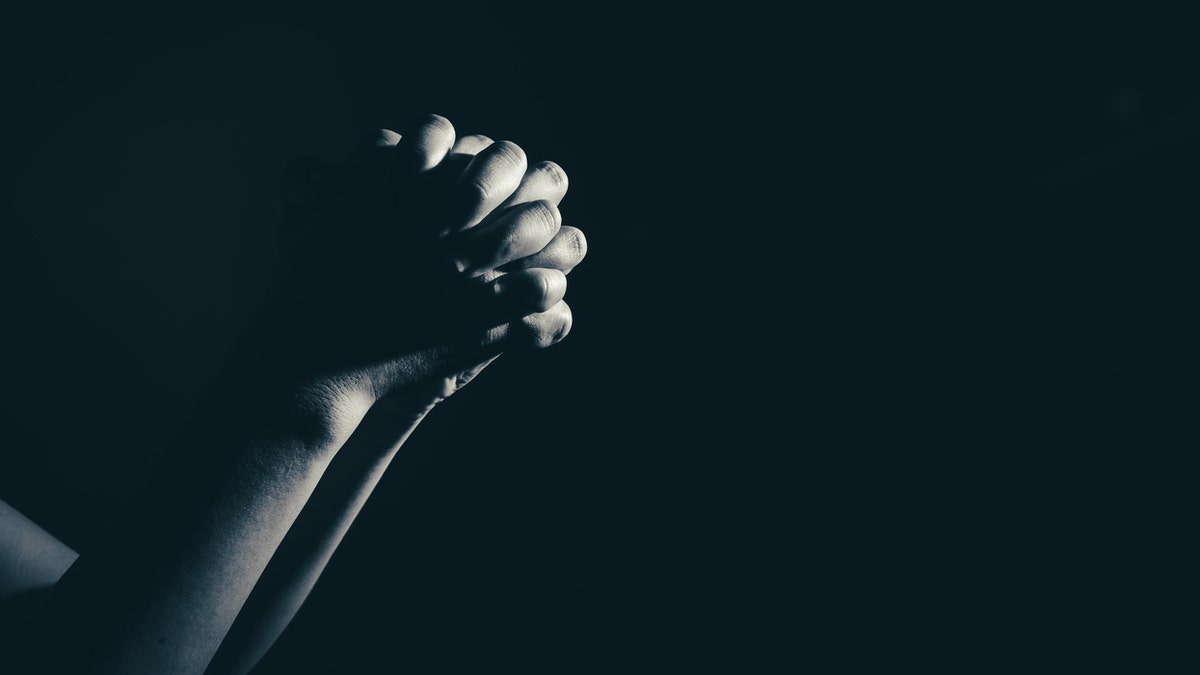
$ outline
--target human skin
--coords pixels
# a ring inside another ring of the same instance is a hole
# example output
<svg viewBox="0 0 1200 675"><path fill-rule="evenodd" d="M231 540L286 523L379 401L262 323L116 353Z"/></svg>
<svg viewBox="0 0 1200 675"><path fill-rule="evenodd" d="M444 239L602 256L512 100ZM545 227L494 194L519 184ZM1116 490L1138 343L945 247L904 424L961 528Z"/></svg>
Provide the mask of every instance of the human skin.
<svg viewBox="0 0 1200 675"><path fill-rule="evenodd" d="M207 670L207 675L232 675L250 672L295 616L333 554L397 452L424 416L445 397L440 394L432 399L420 391L415 395L391 395L377 402L339 452L263 574ZM487 260L476 265L480 278L493 279L506 271L536 267L558 269L568 274L586 255L586 241L578 230L564 226L546 247L532 255L513 260L496 271ZM516 191L489 215L492 223L512 213L515 206L543 200L557 207L567 192L567 178L562 169L552 162L542 162L529 167ZM486 137L475 135L458 139L445 161L449 170L457 173L457 164L465 164L493 142ZM456 381L442 391L447 395L475 377L491 360L458 374ZM378 140L385 144L396 140L384 132ZM487 246L480 253L492 253Z"/></svg>
<svg viewBox="0 0 1200 675"><path fill-rule="evenodd" d="M293 613L397 448L433 405L456 390L504 349L553 345L570 331L571 312L563 300L567 271L583 257L579 231L563 228L555 201L530 188L525 154L515 144L473 138L474 150L454 153L455 131L446 119L429 115L397 136L386 132L357 150L345 164L324 178L292 231L288 270L174 454L179 459L135 498L94 548L76 560L12 646L18 661L8 672L203 673L302 510L306 512L275 571L265 577L265 600L253 602L240 643L261 654ZM232 659L227 672L240 672L256 657ZM328 490L305 507L328 473Z"/></svg>

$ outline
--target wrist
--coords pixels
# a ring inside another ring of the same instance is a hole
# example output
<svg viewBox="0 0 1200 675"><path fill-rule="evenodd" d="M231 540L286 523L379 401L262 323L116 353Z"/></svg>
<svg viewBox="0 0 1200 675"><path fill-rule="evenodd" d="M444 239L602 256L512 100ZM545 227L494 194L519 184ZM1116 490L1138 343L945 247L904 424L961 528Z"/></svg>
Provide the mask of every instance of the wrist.
<svg viewBox="0 0 1200 675"><path fill-rule="evenodd" d="M196 435L208 436L208 440L225 445L228 440L240 438L258 445L302 448L321 453L336 450L354 430L377 398L368 380L349 374L312 373L297 367L288 359L263 351L238 350L210 384L198 409Z"/></svg>
<svg viewBox="0 0 1200 675"><path fill-rule="evenodd" d="M282 438L309 446L338 448L356 428L379 397L372 380L367 374L356 372L311 371L279 354L270 354L258 359L253 365L232 374L234 385L230 403L238 407L235 413L260 438Z"/></svg>
<svg viewBox="0 0 1200 675"><path fill-rule="evenodd" d="M248 416L257 436L285 438L313 448L337 448L350 436L376 400L370 387L351 377L317 377L301 382L280 381L275 383L265 383L258 393L242 403L242 414Z"/></svg>

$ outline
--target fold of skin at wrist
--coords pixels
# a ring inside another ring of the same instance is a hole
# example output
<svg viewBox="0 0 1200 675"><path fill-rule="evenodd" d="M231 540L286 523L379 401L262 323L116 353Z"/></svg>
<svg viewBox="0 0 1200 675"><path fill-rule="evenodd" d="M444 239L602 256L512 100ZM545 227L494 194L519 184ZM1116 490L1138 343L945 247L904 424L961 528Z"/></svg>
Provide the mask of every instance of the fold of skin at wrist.
<svg viewBox="0 0 1200 675"><path fill-rule="evenodd" d="M371 333L375 323L369 318L346 317L340 325L333 325L328 312L318 317L286 289L274 292L235 345L198 407L198 419L237 419L242 428L257 435L288 435L309 445L326 446L343 442L377 401L399 396L414 413L427 410L462 386L466 372L472 375L498 354L498 349L475 346L445 337L434 339L437 334L469 335L470 331L438 329L413 323L403 332L423 338L400 338L391 354L380 348L388 341ZM359 342L369 346L357 350L353 346ZM404 407L393 401L391 408Z"/></svg>

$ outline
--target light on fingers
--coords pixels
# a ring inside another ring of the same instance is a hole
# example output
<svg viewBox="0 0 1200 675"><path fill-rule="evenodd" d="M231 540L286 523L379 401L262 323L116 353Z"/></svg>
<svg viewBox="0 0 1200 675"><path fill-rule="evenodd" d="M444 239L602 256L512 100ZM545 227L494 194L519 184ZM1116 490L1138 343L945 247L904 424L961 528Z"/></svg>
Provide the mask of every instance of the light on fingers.
<svg viewBox="0 0 1200 675"><path fill-rule="evenodd" d="M582 231L577 228L569 226L561 226L554 238L540 251L532 255L515 260L497 268L504 273L535 267L552 268L568 273L585 258L587 250L587 242Z"/></svg>
<svg viewBox="0 0 1200 675"><path fill-rule="evenodd" d="M526 167L525 154L519 146L508 141L499 141L486 147L474 157L452 189L448 200L449 214L443 224L444 232L456 232L471 228L481 222L488 214L512 195L519 185L524 175Z"/></svg>
<svg viewBox="0 0 1200 675"><path fill-rule="evenodd" d="M438 115L425 115L400 137L396 144L390 169L393 174L403 176L412 171L421 172L427 171L438 165L450 150L455 141L455 132L452 124L445 118Z"/></svg>
<svg viewBox="0 0 1200 675"><path fill-rule="evenodd" d="M492 269L535 253L543 249L561 228L561 215L556 207L546 201L536 201L513 208L495 222L483 225L470 232L458 245L464 251L460 266L470 277L478 276Z"/></svg>
<svg viewBox="0 0 1200 675"><path fill-rule="evenodd" d="M567 281L565 274L558 270L543 268L532 268L505 275L492 282L494 293L502 305L501 309L518 315L544 312L562 300L566 293Z"/></svg>

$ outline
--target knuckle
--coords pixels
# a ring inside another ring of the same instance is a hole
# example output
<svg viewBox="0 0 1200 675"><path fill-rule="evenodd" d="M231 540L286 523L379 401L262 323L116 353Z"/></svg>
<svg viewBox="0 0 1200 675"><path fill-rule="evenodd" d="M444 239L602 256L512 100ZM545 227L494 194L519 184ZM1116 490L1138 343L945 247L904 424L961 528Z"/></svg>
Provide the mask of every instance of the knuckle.
<svg viewBox="0 0 1200 675"><path fill-rule="evenodd" d="M420 118L417 126L426 133L435 133L437 134L454 133L454 127L448 119L440 115L434 114L425 114Z"/></svg>
<svg viewBox="0 0 1200 675"><path fill-rule="evenodd" d="M455 130L453 126L446 118L436 115L430 115L422 125L417 138L421 140L422 144L430 147L441 146L447 149L452 145L455 139Z"/></svg>
<svg viewBox="0 0 1200 675"><path fill-rule="evenodd" d="M580 229L568 226L562 228L561 232L564 233L564 242L569 252L569 256L572 262L576 264L584 259L587 253L588 246L586 237Z"/></svg>
<svg viewBox="0 0 1200 675"><path fill-rule="evenodd" d="M480 188L485 201L497 190L510 183L515 183L524 173L525 161L523 151L513 143L506 141L500 141L492 144L478 154L468 170L473 174L472 183Z"/></svg>
<svg viewBox="0 0 1200 675"><path fill-rule="evenodd" d="M546 269L540 275L543 280L542 285L541 301L539 305L541 311L546 311L555 305L562 299L566 292L567 280L566 276L562 271L555 269Z"/></svg>
<svg viewBox="0 0 1200 675"><path fill-rule="evenodd" d="M561 227L561 213L557 207L548 201L544 200L539 200L529 204L522 215L523 226L530 226L536 229L539 233L553 234Z"/></svg>
<svg viewBox="0 0 1200 675"><path fill-rule="evenodd" d="M521 238L516 230L511 230L496 242L491 255L496 259L508 259L514 257L517 253L520 247Z"/></svg>
<svg viewBox="0 0 1200 675"><path fill-rule="evenodd" d="M466 204L475 207L484 204L488 201L490 191L486 181L481 180L467 181L463 186L463 191L462 198Z"/></svg>
<svg viewBox="0 0 1200 675"><path fill-rule="evenodd" d="M544 272L533 275L534 282L535 304L539 311L545 311L549 308L550 300L555 291L555 282L552 274Z"/></svg>
<svg viewBox="0 0 1200 675"><path fill-rule="evenodd" d="M524 332L531 345L538 348L545 348L555 345L567 336L573 326L573 316L568 304L560 301L553 307L545 311L522 318Z"/></svg>
<svg viewBox="0 0 1200 675"><path fill-rule="evenodd" d="M519 169L523 172L526 165L526 157L522 148L513 142L505 140L494 142L489 148L495 161Z"/></svg>
<svg viewBox="0 0 1200 675"><path fill-rule="evenodd" d="M454 127L446 118L436 115L424 115L414 126L411 136L414 143L419 146L447 142L453 143L455 131Z"/></svg>
<svg viewBox="0 0 1200 675"><path fill-rule="evenodd" d="M439 162L454 143L454 128L446 118L436 115L423 115L404 135L404 140L398 144L398 158L401 166L405 169L415 169L419 172L429 170Z"/></svg>
<svg viewBox="0 0 1200 675"><path fill-rule="evenodd" d="M544 314L536 314L524 318L522 321L528 339L531 345L537 348L545 348L553 345L557 333L557 329L553 324Z"/></svg>
<svg viewBox="0 0 1200 675"><path fill-rule="evenodd" d="M568 186L569 181L566 172L557 163L547 160L538 163L534 169L538 174L544 176L546 180L558 190L565 192Z"/></svg>

